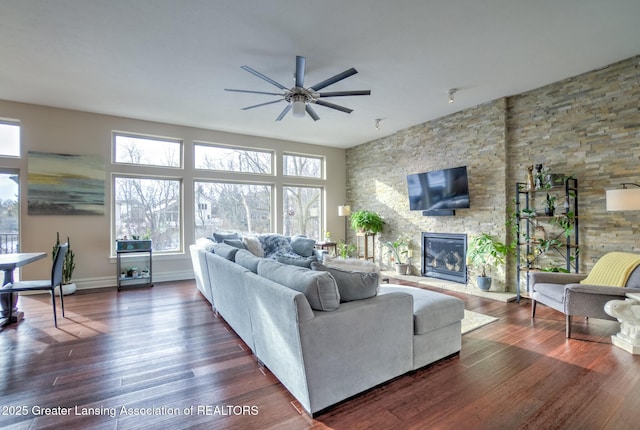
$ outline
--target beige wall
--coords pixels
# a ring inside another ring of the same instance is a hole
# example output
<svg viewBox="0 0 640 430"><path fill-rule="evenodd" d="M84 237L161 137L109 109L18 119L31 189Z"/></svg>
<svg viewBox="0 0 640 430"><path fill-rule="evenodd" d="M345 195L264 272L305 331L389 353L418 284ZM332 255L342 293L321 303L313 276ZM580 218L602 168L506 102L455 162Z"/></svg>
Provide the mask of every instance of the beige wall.
<svg viewBox="0 0 640 430"><path fill-rule="evenodd" d="M574 175L579 180L580 254L581 272L587 272L604 253L613 250L640 252L640 212L607 213L605 209L605 189L619 188L622 182L640 182L640 55L607 67L521 94L498 100L400 131L394 135L347 150L347 200L354 209L379 210L389 224L379 239L393 241L401 232L413 236L413 246L419 251L420 232L425 231L475 234L485 230L502 239L508 238L508 230L505 224L514 197L515 183L526 181L526 166L540 163L554 172ZM424 217L408 210L406 174L451 167L467 165L469 169L471 209L458 211L455 217ZM495 289L515 290L515 259L511 257L505 273L492 273L498 281ZM420 273L419 258L415 259L413 272ZM385 256L378 249L378 256Z"/></svg>
<svg viewBox="0 0 640 430"><path fill-rule="evenodd" d="M338 217L337 207L345 202L345 151L341 149L173 125L4 101L0 101L0 118L18 120L21 124L22 157L18 159L0 158L0 168L20 170L21 213L20 220L21 250L25 252L44 251L50 252L58 231L63 238L70 237L76 257L76 268L73 278L80 288L114 286L116 278L115 259L110 255L111 235L111 172L128 173L124 167L111 165L111 131L122 131L183 139L185 143L185 168L174 175L184 178L184 253L154 256L154 279L158 281L189 278L193 276L187 247L194 241L193 218L193 180L204 177L193 170L192 142L196 140L276 150L276 160L280 160L284 151L325 156L327 166L325 229L331 231L338 240L344 237L344 218ZM38 151L67 154L102 156L105 161L106 177L105 216L33 216L27 214L27 151ZM48 259L24 267L23 279L44 278L49 277L50 263ZM276 191L284 184L307 184L311 182L301 179L284 180L280 177L273 177ZM276 197L276 231L282 231L281 200ZM277 161L277 168L281 168L281 163Z"/></svg>

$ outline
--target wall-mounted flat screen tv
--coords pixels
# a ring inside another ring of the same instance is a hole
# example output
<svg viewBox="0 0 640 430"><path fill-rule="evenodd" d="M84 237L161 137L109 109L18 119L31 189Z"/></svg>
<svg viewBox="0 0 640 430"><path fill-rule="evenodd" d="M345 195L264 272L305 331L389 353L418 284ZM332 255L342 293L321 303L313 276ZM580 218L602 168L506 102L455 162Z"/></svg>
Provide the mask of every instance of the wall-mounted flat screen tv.
<svg viewBox="0 0 640 430"><path fill-rule="evenodd" d="M470 208L470 203L467 170L466 166L459 167L407 175L407 179L410 210L434 211L466 208Z"/></svg>

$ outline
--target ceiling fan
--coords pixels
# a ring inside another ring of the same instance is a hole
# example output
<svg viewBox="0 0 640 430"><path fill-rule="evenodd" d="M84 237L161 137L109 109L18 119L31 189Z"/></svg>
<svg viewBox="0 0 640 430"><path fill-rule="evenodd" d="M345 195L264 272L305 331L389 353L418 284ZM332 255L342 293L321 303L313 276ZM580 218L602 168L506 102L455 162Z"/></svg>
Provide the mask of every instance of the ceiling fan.
<svg viewBox="0 0 640 430"><path fill-rule="evenodd" d="M371 90L361 90L326 92L317 92L357 73L356 69L352 68L327 79L308 88L304 87L306 57L296 55L295 85L290 89L248 66L241 66L242 69L254 75L279 88L283 92L270 92L236 89L224 89L226 91L281 96L279 99L243 108L241 110L246 110L267 105L286 101L287 105L275 120L281 121L291 109L292 115L298 117L304 117L306 111L315 122L320 118L310 104L314 104L349 113L353 110L321 99L332 97L367 95L371 94Z"/></svg>

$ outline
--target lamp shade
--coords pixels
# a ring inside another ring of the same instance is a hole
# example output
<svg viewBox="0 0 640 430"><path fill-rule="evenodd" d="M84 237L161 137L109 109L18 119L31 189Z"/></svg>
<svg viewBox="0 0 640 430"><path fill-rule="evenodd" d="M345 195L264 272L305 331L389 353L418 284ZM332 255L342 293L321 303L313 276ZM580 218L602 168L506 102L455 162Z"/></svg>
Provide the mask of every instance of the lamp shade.
<svg viewBox="0 0 640 430"><path fill-rule="evenodd" d="M304 101L302 101L294 100L292 104L293 106L292 113L294 117L304 117L305 115L306 105Z"/></svg>
<svg viewBox="0 0 640 430"><path fill-rule="evenodd" d="M338 209L338 215L341 216L350 216L351 214L351 210L349 205L345 205L343 206L339 206Z"/></svg>
<svg viewBox="0 0 640 430"><path fill-rule="evenodd" d="M640 210L640 188L634 188L630 189L624 188L625 189L606 190L606 211L617 211Z"/></svg>

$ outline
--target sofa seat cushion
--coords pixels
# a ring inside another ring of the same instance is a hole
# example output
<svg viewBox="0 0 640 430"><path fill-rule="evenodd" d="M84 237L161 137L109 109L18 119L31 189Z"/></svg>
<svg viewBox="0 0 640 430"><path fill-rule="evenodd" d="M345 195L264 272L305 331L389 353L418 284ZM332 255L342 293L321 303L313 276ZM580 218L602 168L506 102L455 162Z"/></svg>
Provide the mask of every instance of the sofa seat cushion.
<svg viewBox="0 0 640 430"><path fill-rule="evenodd" d="M340 295L334 278L327 272L318 272L297 266L283 264L273 260L266 259L260 261L258 265L258 275L285 286L289 288L303 293L312 309L322 311L331 311L339 308L340 302Z"/></svg>
<svg viewBox="0 0 640 430"><path fill-rule="evenodd" d="M565 296L565 286L560 284L546 283L536 283L534 286L534 291L539 294L543 296L547 297L559 303L563 303Z"/></svg>
<svg viewBox="0 0 640 430"><path fill-rule="evenodd" d="M335 279L340 293L341 301L345 302L365 299L376 296L379 283L379 277L377 273L373 272L363 272L327 267L320 263L315 262L311 264L312 270L329 272Z"/></svg>
<svg viewBox="0 0 640 430"><path fill-rule="evenodd" d="M414 287L391 284L379 286L379 294L383 294L391 292L403 292L413 296L414 335L423 334L460 321L464 318L464 302L460 299L448 295Z"/></svg>

